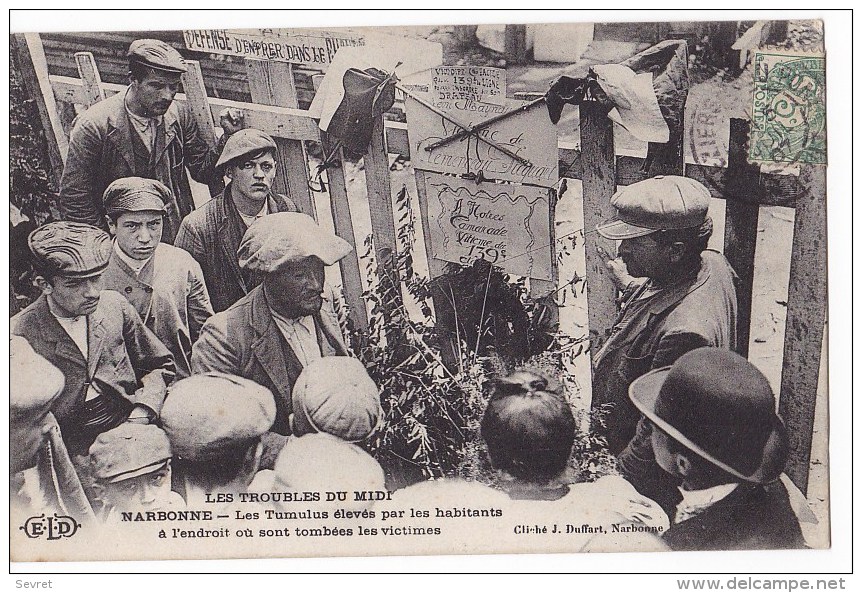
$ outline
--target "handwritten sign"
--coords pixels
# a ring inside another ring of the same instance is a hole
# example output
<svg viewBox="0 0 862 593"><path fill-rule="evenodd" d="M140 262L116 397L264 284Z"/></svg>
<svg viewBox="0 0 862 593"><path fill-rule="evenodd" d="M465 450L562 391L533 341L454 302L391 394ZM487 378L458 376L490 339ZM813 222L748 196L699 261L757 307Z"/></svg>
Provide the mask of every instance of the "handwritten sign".
<svg viewBox="0 0 862 593"><path fill-rule="evenodd" d="M304 65L309 67L325 70L332 61L338 49L345 46L365 46L364 36L346 33L333 33L321 31L301 31L266 29L232 30L225 29L211 30L184 30L183 35L187 49L217 54L256 58Z"/></svg>
<svg viewBox="0 0 862 593"><path fill-rule="evenodd" d="M428 217L434 258L467 266L481 257L511 274L552 281L551 250L552 237L549 216L549 189L532 186L486 183L479 183L425 171L428 206Z"/></svg>
<svg viewBox="0 0 862 593"><path fill-rule="evenodd" d="M432 70L433 93L431 102L436 106L446 111L453 110L466 110L469 103L474 103L498 106L497 114L505 112L506 90L506 70L497 68L464 66L442 66Z"/></svg>
<svg viewBox="0 0 862 593"><path fill-rule="evenodd" d="M430 110L409 96L406 105L411 158L415 168L434 172L460 174L482 172L485 178L549 187L554 187L558 180L558 151L557 128L551 123L544 103L505 118L481 130L479 134L527 160L529 166L517 161L474 136L469 136L428 151L424 148L437 141L461 131L460 127ZM472 127L499 114L500 106L472 101L463 101L464 109L443 110L459 122ZM507 100L504 109L510 111L524 105L521 101Z"/></svg>

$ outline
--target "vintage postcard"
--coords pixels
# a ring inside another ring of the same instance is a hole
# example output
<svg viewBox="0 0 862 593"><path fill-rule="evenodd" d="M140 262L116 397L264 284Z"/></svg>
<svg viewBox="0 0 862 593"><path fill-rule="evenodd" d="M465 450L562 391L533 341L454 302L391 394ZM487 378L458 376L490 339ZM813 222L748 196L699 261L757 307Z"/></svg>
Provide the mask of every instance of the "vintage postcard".
<svg viewBox="0 0 862 593"><path fill-rule="evenodd" d="M14 562L546 553L826 549L832 546L827 371L827 27L818 19L713 21L512 23L294 28L273 24L139 31L12 32L10 83L10 559Z"/></svg>

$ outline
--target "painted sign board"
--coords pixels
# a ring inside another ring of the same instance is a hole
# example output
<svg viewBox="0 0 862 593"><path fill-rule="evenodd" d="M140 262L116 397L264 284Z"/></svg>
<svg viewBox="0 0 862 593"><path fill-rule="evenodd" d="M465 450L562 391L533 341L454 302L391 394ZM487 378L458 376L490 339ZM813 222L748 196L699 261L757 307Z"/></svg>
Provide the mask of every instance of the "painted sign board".
<svg viewBox="0 0 862 593"><path fill-rule="evenodd" d="M481 183L431 172L424 172L428 206L428 218L434 258L467 266L480 257L514 275L552 281L550 209L550 190L542 187L510 184Z"/></svg>
<svg viewBox="0 0 862 593"><path fill-rule="evenodd" d="M558 148L557 127L551 123L544 103L502 119L481 130L479 134L527 160L529 165L516 161L499 150L471 135L427 151L426 147L437 141L459 132L462 128L408 96L406 106L411 159L415 168L442 173L461 174L482 172L485 178L554 188L558 181ZM522 106L524 102L506 99L505 107L466 99L453 100L454 110L443 110L458 122L472 127L486 120Z"/></svg>
<svg viewBox="0 0 862 593"><path fill-rule="evenodd" d="M505 111L506 91L506 73L505 69L487 67L465 66L440 66L431 71L433 87L432 103L445 111L456 110L456 104L465 101L471 101L491 105L500 106L499 114Z"/></svg>

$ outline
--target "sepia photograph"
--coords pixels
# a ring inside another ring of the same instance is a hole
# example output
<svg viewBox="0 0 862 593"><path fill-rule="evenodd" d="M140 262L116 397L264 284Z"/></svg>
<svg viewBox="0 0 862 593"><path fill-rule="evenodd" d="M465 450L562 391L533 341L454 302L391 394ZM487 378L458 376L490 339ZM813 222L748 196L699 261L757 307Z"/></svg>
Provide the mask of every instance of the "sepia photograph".
<svg viewBox="0 0 862 593"><path fill-rule="evenodd" d="M10 30L9 557L12 565L129 561L595 553L606 563L629 557L674 558L678 552L711 552L718 573L725 553L796 550L801 559L833 548L835 516L830 488L830 399L851 397L830 388L829 311L833 234L827 231L827 160L827 52L833 19L722 11L716 19L604 12L598 20L571 10L553 23L535 11L466 23L448 10L378 26L315 15L321 26L294 26L289 11L277 19L217 12L151 26L147 11L120 11L122 19ZM833 113L830 132L844 125Z"/></svg>

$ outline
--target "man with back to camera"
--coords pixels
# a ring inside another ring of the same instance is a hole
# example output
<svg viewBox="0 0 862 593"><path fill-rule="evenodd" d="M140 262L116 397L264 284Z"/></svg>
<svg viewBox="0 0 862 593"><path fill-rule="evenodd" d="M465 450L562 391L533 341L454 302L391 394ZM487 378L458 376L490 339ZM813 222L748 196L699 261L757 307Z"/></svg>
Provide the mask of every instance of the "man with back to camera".
<svg viewBox="0 0 862 593"><path fill-rule="evenodd" d="M141 39L132 43L128 51L130 84L128 88L92 106L76 118L70 135L68 152L61 180L59 204L63 219L80 222L107 229L101 199L104 191L111 182L119 178L134 176L157 179L171 189L173 196L169 208L163 240L172 243L182 218L194 209L193 195L185 172L187 168L195 180L211 186L217 192L221 186L221 178L213 166L229 136L243 126L244 116L237 110L225 110L219 119L224 134L215 147L207 144L188 106L175 103L174 98L179 89L182 74L188 70L184 60L174 48L161 40Z"/></svg>
<svg viewBox="0 0 862 593"><path fill-rule="evenodd" d="M98 435L125 422L148 423L157 418L166 395L166 387L174 378L175 368L171 353L144 324L130 303L114 291L104 290L102 277L113 248L109 235L102 230L85 224L63 221L48 224L32 232L28 240L38 285L44 293L37 300L10 320L11 333L25 337L34 350L61 371L65 378L65 387L50 407L61 428L64 443L72 457L86 455L90 446Z"/></svg>
<svg viewBox="0 0 862 593"><path fill-rule="evenodd" d="M713 223L707 213L710 199L709 191L697 181L680 176L658 176L619 189L610 201L619 213L615 219L596 226L602 237L619 241L619 259L607 263L611 271L618 273L624 265L629 276L623 290L621 311L606 341L594 358L593 405L613 404L599 433L607 438L611 452L618 456L623 475L644 495L658 502L670 513L679 497L672 478L657 466L652 452L649 423L639 422L641 415L628 398L628 388L632 381L650 370L671 364L684 353L703 346L735 349L737 305L734 272L721 254L706 249Z"/></svg>
<svg viewBox="0 0 862 593"><path fill-rule="evenodd" d="M197 338L203 324L213 313L202 272L198 263L184 250L161 242L167 205L171 199L170 190L159 181L134 177L116 180L107 188L103 197L108 227L114 238L114 248L103 277L106 288L123 294L135 308L145 324L168 347L174 358L178 379L191 375L190 359L192 345Z"/></svg>
<svg viewBox="0 0 862 593"><path fill-rule="evenodd" d="M298 209L290 198L272 191L272 184L277 173L277 150L275 142L270 136L256 129L248 128L236 133L227 141L216 167L223 170L230 180L223 192L183 219L174 244L188 251L201 265L215 312L219 312L228 308L258 285L261 279L258 275L242 272L237 257L237 250L245 232L254 221L268 214L279 212L294 212Z"/></svg>

